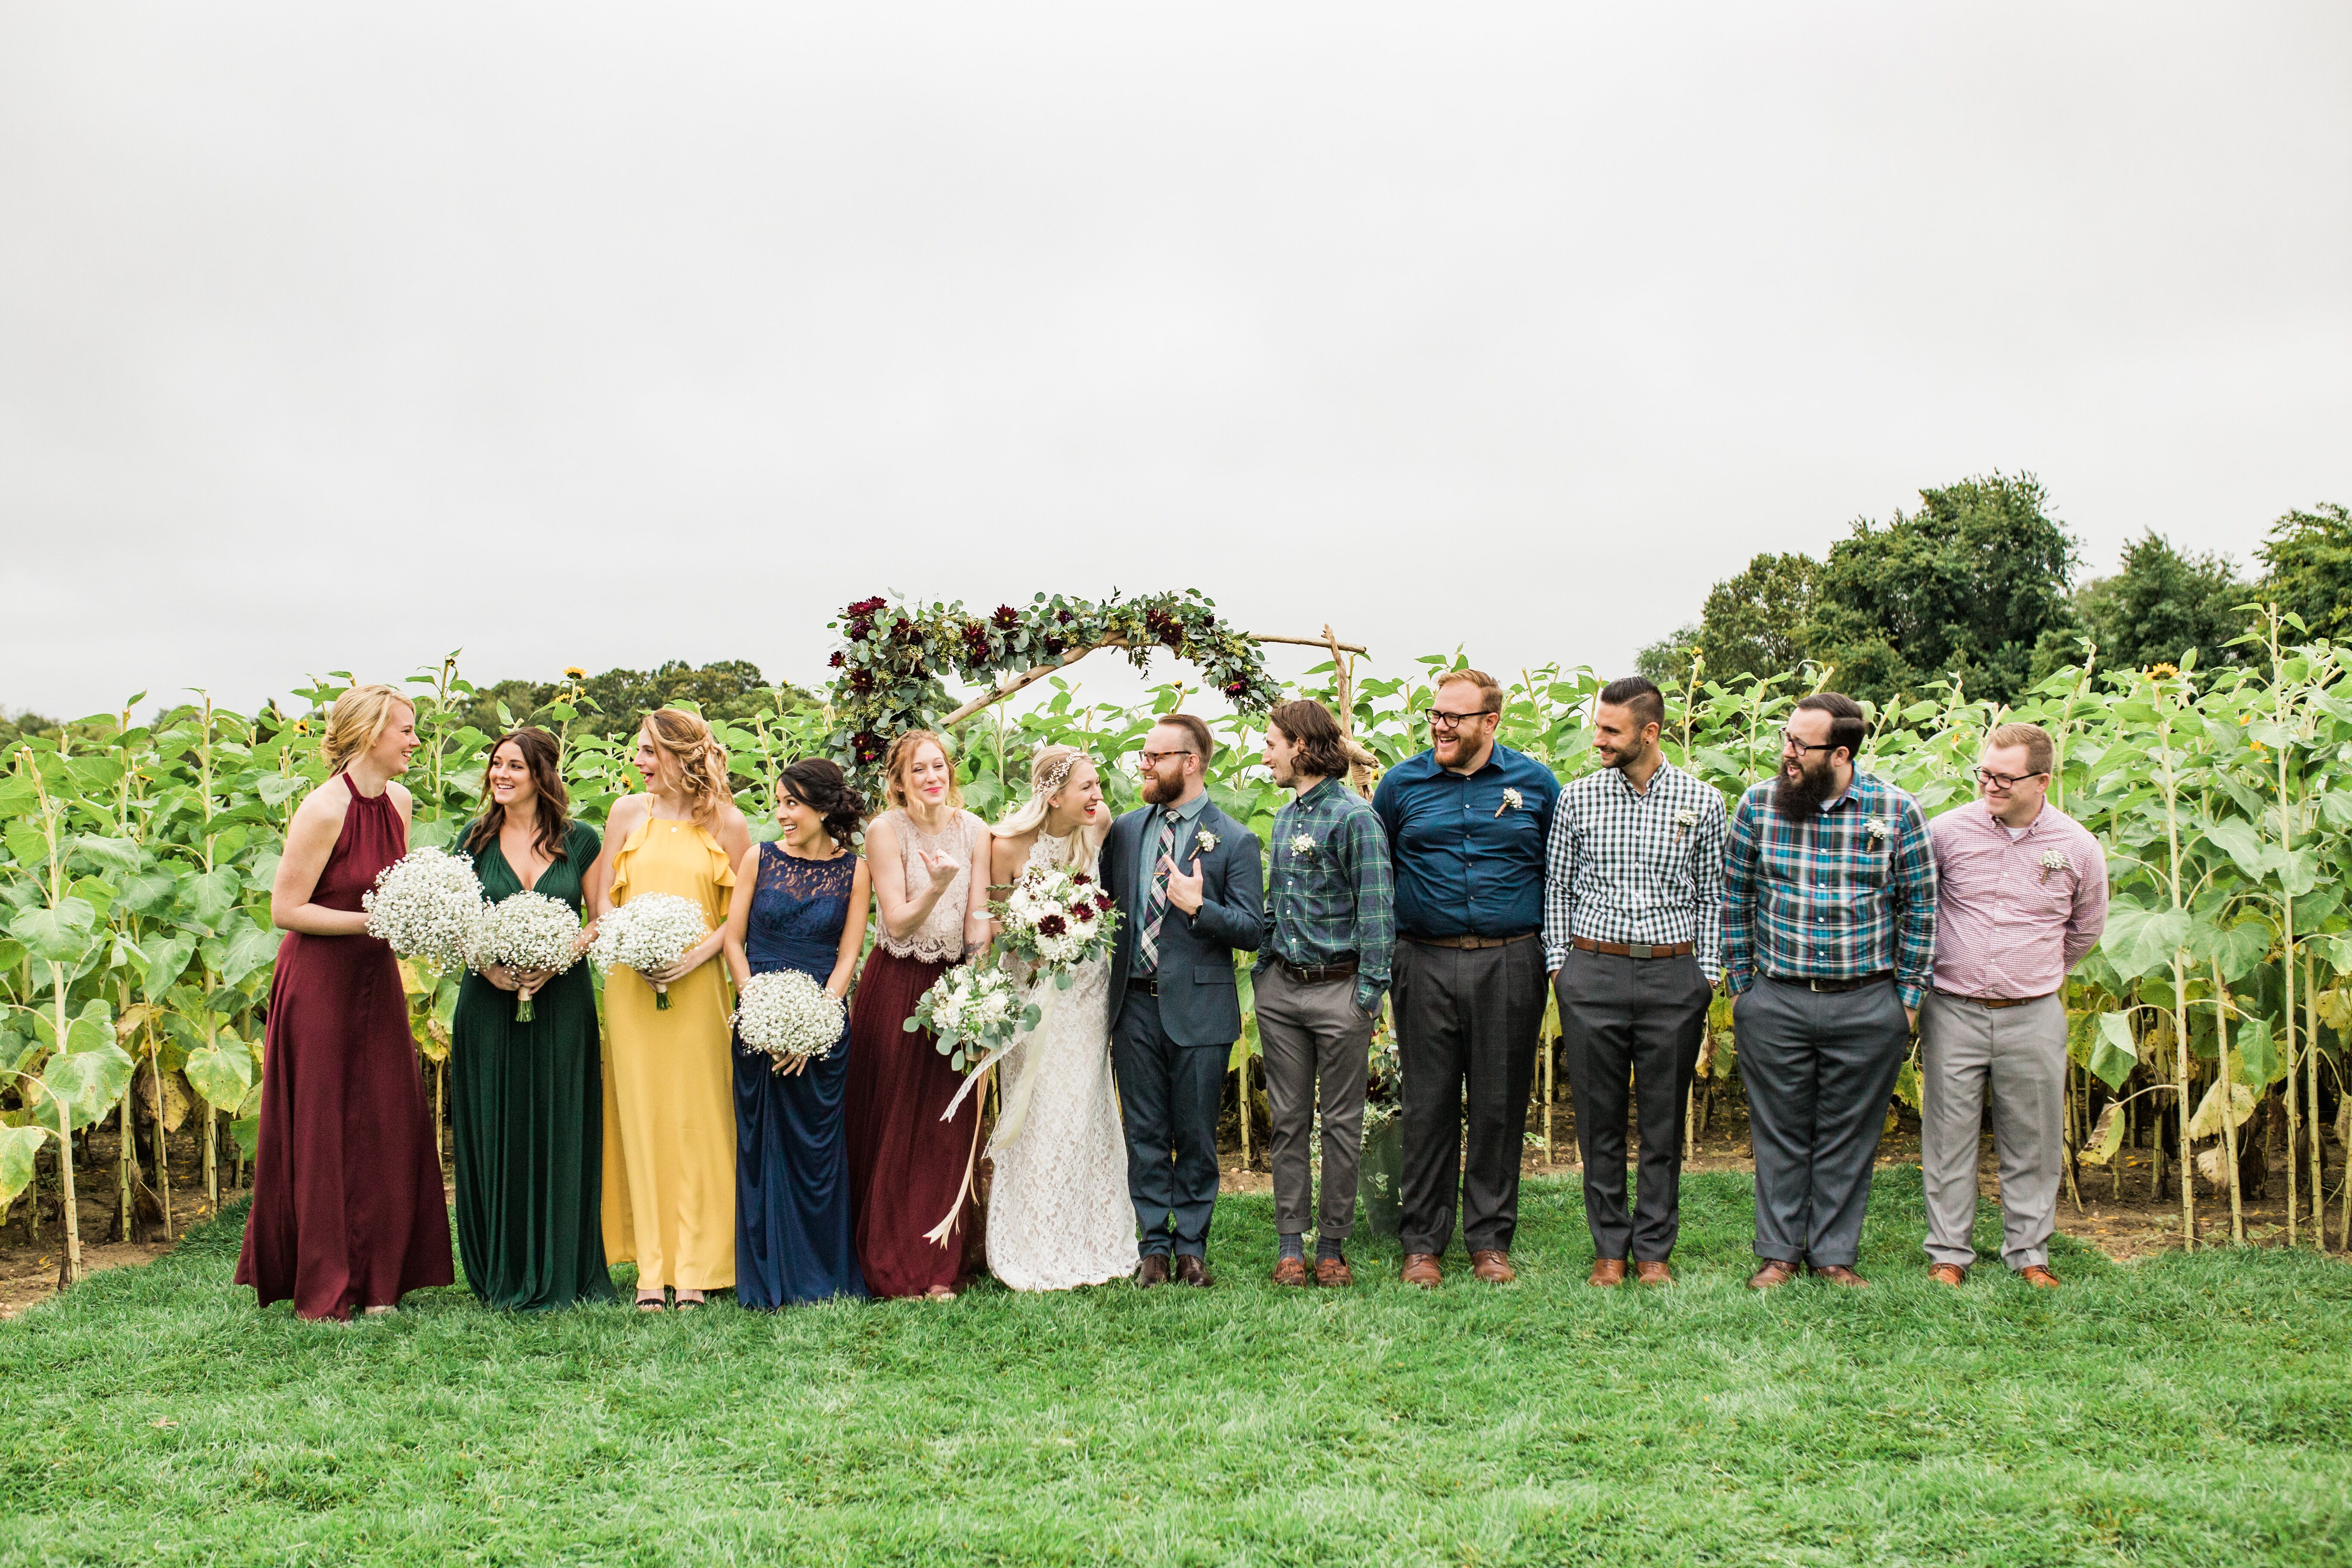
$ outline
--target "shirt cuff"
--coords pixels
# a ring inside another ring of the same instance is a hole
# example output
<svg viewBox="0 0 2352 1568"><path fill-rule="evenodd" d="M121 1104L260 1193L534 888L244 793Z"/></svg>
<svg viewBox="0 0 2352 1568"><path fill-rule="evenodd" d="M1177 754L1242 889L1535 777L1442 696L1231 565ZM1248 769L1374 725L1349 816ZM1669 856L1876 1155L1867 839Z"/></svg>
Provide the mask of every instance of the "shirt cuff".
<svg viewBox="0 0 2352 1568"><path fill-rule="evenodd" d="M1926 981L1912 982L1898 980L1897 984L1898 996L1906 1007L1916 1011L1921 1005L1927 987Z"/></svg>
<svg viewBox="0 0 2352 1568"><path fill-rule="evenodd" d="M1355 1002L1359 1009L1368 1014L1377 1016L1386 987L1385 984L1374 981L1368 977L1360 976L1355 988Z"/></svg>
<svg viewBox="0 0 2352 1568"><path fill-rule="evenodd" d="M1724 974L1730 994L1735 995L1743 994L1751 987L1754 982L1753 973L1725 970Z"/></svg>

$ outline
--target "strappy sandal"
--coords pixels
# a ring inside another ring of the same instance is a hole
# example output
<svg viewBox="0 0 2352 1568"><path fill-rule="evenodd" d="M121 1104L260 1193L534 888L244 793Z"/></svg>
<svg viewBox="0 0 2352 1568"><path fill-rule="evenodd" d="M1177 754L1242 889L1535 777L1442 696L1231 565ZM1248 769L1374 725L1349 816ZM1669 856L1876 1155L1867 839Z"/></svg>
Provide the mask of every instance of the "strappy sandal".
<svg viewBox="0 0 2352 1568"><path fill-rule="evenodd" d="M678 1291L673 1310L681 1311L693 1309L698 1309L705 1305L707 1298L698 1293L689 1300L684 1291Z"/></svg>
<svg viewBox="0 0 2352 1568"><path fill-rule="evenodd" d="M667 1309L667 1303L664 1296L658 1292L648 1294L640 1292L637 1296L635 1301L636 1310L642 1312L661 1312Z"/></svg>

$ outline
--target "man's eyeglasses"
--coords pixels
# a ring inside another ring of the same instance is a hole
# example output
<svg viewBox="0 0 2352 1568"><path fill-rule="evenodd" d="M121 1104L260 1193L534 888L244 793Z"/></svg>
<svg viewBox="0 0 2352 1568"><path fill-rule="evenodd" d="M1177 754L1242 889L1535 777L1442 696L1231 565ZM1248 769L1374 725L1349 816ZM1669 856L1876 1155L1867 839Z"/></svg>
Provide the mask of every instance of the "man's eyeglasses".
<svg viewBox="0 0 2352 1568"><path fill-rule="evenodd" d="M1832 743L1815 744L1805 742L1793 732L1784 731L1782 737L1784 752L1793 752L1801 755L1815 752L1831 752L1838 748Z"/></svg>
<svg viewBox="0 0 2352 1568"><path fill-rule="evenodd" d="M1496 710L1481 710L1464 712L1454 712L1432 708L1427 714L1427 721L1432 731L1454 731L1465 722L1494 715Z"/></svg>
<svg viewBox="0 0 2352 1568"><path fill-rule="evenodd" d="M2025 782L2047 775L2038 773L2014 776L2003 774L1983 767L1975 770L1975 775L1982 786L2004 793Z"/></svg>
<svg viewBox="0 0 2352 1568"><path fill-rule="evenodd" d="M1194 754L1191 747L1160 752L1144 751L1137 753L1142 766L1148 769L1154 768L1162 761Z"/></svg>

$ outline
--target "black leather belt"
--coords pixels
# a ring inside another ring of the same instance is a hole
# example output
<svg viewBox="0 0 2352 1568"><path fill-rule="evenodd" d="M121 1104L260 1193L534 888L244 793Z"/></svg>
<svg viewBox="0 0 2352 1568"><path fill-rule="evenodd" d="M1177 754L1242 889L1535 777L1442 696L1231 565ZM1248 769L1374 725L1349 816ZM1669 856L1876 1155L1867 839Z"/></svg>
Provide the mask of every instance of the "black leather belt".
<svg viewBox="0 0 2352 1568"><path fill-rule="evenodd" d="M1880 972L1873 974L1850 978L1822 979L1770 975L1764 976L1779 984L1824 994L1849 993L1881 984L1893 983L1893 972Z"/></svg>
<svg viewBox="0 0 2352 1568"><path fill-rule="evenodd" d="M1128 986L1130 991L1148 995L1158 996L1159 991L1156 977L1149 976L1131 976L1128 982Z"/></svg>
<svg viewBox="0 0 2352 1568"><path fill-rule="evenodd" d="M2036 996L2017 998L1968 995L1935 987L1935 994L1947 999L1969 1004L1990 1009L2008 1009L2043 1000L2049 994Z"/></svg>
<svg viewBox="0 0 2352 1568"><path fill-rule="evenodd" d="M1424 945L1464 950L1498 948L1530 940L1539 933L1535 931L1505 937L1490 937L1472 935L1430 936L1414 933L1399 933L1402 939Z"/></svg>

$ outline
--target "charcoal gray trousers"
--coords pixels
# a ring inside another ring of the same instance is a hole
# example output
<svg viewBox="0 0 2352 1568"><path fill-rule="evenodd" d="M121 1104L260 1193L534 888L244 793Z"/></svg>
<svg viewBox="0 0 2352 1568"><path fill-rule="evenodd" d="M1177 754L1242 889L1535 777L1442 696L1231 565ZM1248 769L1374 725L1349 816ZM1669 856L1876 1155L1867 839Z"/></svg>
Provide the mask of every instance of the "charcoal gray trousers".
<svg viewBox="0 0 2352 1568"><path fill-rule="evenodd" d="M1399 939L1392 962L1392 994L1402 1079L1401 1244L1404 1252L1443 1255L1452 1236L1458 1197L1466 1249L1508 1251L1515 1230L1529 1089L1547 988L1542 940L1531 937L1497 947L1459 949Z"/></svg>
<svg viewBox="0 0 2352 1568"><path fill-rule="evenodd" d="M1670 1257L1678 1236L1678 1187L1686 1101L1714 991L1693 956L1640 959L1571 949L1556 981L1583 1175L1586 1218L1598 1258L1661 1262ZM1636 1207L1629 1217L1626 1203L1626 1135L1630 1079L1638 1112L1640 1144Z"/></svg>

